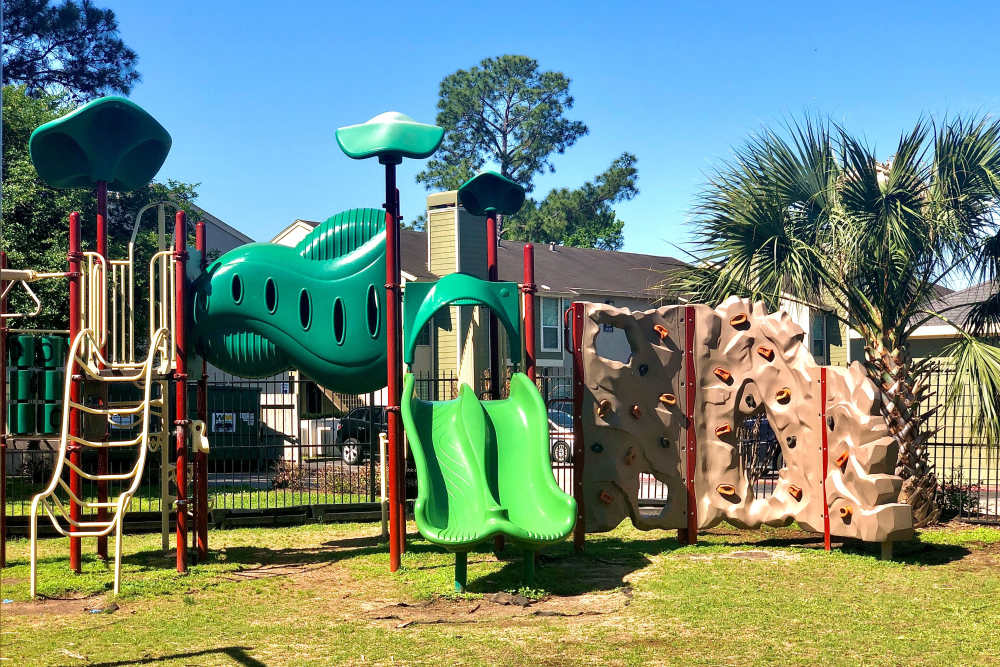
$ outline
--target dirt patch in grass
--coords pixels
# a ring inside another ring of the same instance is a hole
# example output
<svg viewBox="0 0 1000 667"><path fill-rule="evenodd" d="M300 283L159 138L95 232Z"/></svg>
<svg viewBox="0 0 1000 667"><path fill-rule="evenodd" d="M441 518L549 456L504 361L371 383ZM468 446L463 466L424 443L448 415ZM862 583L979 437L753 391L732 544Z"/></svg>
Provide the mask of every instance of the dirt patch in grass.
<svg viewBox="0 0 1000 667"><path fill-rule="evenodd" d="M30 616L49 615L53 616L86 613L93 609L110 612L118 610L118 606L114 603L108 603L105 595L94 595L94 596L74 598L45 598L37 600L4 604L2 608L4 615L9 614L13 616Z"/></svg>
<svg viewBox="0 0 1000 667"><path fill-rule="evenodd" d="M486 595L475 599L442 597L419 603L401 602L373 609L366 614L367 618L388 627L401 629L416 625L439 624L456 625L520 619L527 620L539 617L577 619L591 618L618 612L630 603L632 596L631 587L624 587L618 590L570 596L547 596L536 601L517 594L501 593Z"/></svg>

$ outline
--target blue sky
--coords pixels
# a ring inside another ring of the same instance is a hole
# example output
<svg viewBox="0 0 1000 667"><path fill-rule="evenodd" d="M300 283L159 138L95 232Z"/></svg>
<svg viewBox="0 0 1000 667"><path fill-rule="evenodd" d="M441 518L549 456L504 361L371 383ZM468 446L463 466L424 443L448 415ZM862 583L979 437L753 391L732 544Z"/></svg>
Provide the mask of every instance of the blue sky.
<svg viewBox="0 0 1000 667"><path fill-rule="evenodd" d="M753 131L808 113L826 114L864 136L888 157L899 134L924 114L995 113L1000 109L1000 49L995 38L1000 3L883 2L795 3L763 2L670 3L559 2L456 4L304 1L269 2L104 0L118 15L122 36L139 54L143 79L131 97L150 111L172 132L173 149L159 176L200 183L200 205L258 240L267 240L295 218L321 220L345 208L382 204L382 175L376 161L351 161L338 150L333 130L393 109L433 123L439 82L447 74L504 52L537 58L543 68L567 73L576 104L569 116L587 123L591 132L555 161L556 173L536 178L536 197L554 187L575 186L603 171L622 150L638 155L640 196L617 209L625 224L625 251L681 255L676 246L689 238L688 214L708 173ZM399 176L404 219L421 213L426 191L412 179L422 163L408 161Z"/></svg>

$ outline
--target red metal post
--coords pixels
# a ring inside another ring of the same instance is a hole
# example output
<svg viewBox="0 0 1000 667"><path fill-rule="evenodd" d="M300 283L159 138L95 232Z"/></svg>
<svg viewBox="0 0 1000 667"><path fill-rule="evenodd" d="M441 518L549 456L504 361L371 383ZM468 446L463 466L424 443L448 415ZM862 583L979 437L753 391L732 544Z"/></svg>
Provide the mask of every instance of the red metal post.
<svg viewBox="0 0 1000 667"><path fill-rule="evenodd" d="M698 522L695 486L697 456L695 418L696 382L694 351L695 325L695 307L686 305L684 313L685 331L685 349L684 354L686 399L685 404L686 420L686 470L687 504L687 527L684 534L679 535L688 545L697 543Z"/></svg>
<svg viewBox="0 0 1000 667"><path fill-rule="evenodd" d="M187 572L187 500L186 477L187 472L186 433L188 422L186 415L186 339L185 314L186 280L185 269L187 256L186 245L186 220L184 211L177 211L175 219L175 247L174 251L175 287L174 301L175 315L175 371L174 375L176 396L175 413L176 484L177 490L176 541L176 567L178 572Z"/></svg>
<svg viewBox="0 0 1000 667"><path fill-rule="evenodd" d="M498 319L493 311L489 309L489 362L490 382L489 397L495 400L500 398L501 374L500 376ZM497 236L497 226L496 213L489 213L486 221L487 263L488 281L493 282L498 281Z"/></svg>
<svg viewBox="0 0 1000 667"><path fill-rule="evenodd" d="M200 450L196 455L196 507L198 511L196 524L197 538L197 557L199 562L207 561L208 551L208 504L207 481L207 454ZM207 423L207 363L203 357L201 373L198 381L197 396L198 420ZM203 271L207 268L207 246L205 225L203 221L199 221L196 226L196 248L199 253L199 267Z"/></svg>
<svg viewBox="0 0 1000 667"><path fill-rule="evenodd" d="M98 181L97 186L96 251L107 263L108 257L107 214L107 181ZM97 471L98 475L107 475L109 466L109 450L101 447L98 451ZM106 561L108 557L108 536L97 537L97 554ZM99 503L105 503L108 499L108 489L106 480L97 480L97 498ZM108 521L108 509L100 506L97 511L98 521ZM106 442L110 439L110 433L108 425L105 419L104 425L105 431L102 440ZM100 319L103 321L114 320L106 315ZM102 357L106 354L106 345L101 348ZM99 336L103 336L105 332L95 332Z"/></svg>
<svg viewBox="0 0 1000 667"><path fill-rule="evenodd" d="M398 533L400 546L400 554L406 553L406 480L407 468L404 441L404 433L400 414L397 408L398 420L397 438L398 462L397 468L399 513L400 528ZM401 246L399 228L401 219L399 190L395 185L395 170L393 176L393 200L394 222L396 229L395 249L396 281L397 287L396 291L397 299L396 304L395 329L398 333L397 346L397 355L402 354L401 263ZM396 383L397 389L395 405L399 406L399 398L401 391L403 362L399 355L396 365L397 370Z"/></svg>
<svg viewBox="0 0 1000 667"><path fill-rule="evenodd" d="M70 278L68 289L69 297L69 339L71 347L80 332L81 322L82 294L83 278L81 272L81 235L80 216L78 212L70 213L68 259ZM71 375L70 400L74 403L81 403L82 379L74 359L68 369ZM81 545L80 538L70 536L70 568L77 573L81 572ZM80 424L80 412L71 406L69 412L68 434L79 438L81 433ZM78 468L81 463L81 445L71 439L66 446L71 463ZM71 467L70 472L70 488L78 498L81 492L81 481L78 473ZM81 521L81 506L70 498L70 518L75 521ZM77 532L71 524L70 533Z"/></svg>
<svg viewBox="0 0 1000 667"><path fill-rule="evenodd" d="M401 340L399 322L399 305L401 273L397 249L398 223L395 213L395 164L385 163L386 205L386 327L387 349L387 426L389 461L388 477L390 520L390 569L393 573L400 568L402 547L405 536L405 523L401 523L401 492L406 490L400 484L400 463L405 470L405 462L401 461L402 445L401 439L402 427L399 408L401 384L401 360L400 356Z"/></svg>
<svg viewBox="0 0 1000 667"><path fill-rule="evenodd" d="M5 321L1 316L6 312L7 300L4 296L0 301L0 568L6 567L6 487L7 405L6 386L7 388L6 367L6 337L7 333ZM7 257L6 252L0 251L0 270L7 268ZM0 280L0 294L6 286L6 281Z"/></svg>
<svg viewBox="0 0 1000 667"><path fill-rule="evenodd" d="M523 250L523 280L522 291L524 295L524 334L525 356L525 372L533 382L536 376L535 335L535 294L537 290L534 280L534 253L532 243L526 243Z"/></svg>
<svg viewBox="0 0 1000 667"><path fill-rule="evenodd" d="M830 516L828 504L826 484L828 472L828 431L826 423L827 389L827 367L820 367L820 416L822 468L823 515L824 529L824 547L828 552L831 548Z"/></svg>
<svg viewBox="0 0 1000 667"><path fill-rule="evenodd" d="M584 510L585 500L583 494L584 446L582 419L584 388L584 374L582 355L583 325L584 303L575 301L564 314L564 324L567 331L567 343L571 348L573 356L573 401L574 405L573 418L574 441L573 450L573 494L577 504L577 513L574 531L574 547L576 551L582 551L585 543L585 530Z"/></svg>

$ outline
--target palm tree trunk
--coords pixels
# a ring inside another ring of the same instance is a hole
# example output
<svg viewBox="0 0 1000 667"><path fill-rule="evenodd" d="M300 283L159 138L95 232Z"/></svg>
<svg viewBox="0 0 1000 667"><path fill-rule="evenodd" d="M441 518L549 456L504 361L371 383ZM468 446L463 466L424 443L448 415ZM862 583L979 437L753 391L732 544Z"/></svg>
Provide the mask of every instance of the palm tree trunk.
<svg viewBox="0 0 1000 667"><path fill-rule="evenodd" d="M920 414L920 403L928 398L924 393L927 386L927 369L915 374L907 345L898 348L890 339L882 338L866 348L869 374L882 391L881 410L889 431L899 448L896 472L904 481L898 501L912 505L915 527L924 527L937 521L941 511L937 503L937 479L929 457L928 442L933 433L924 429L927 419L936 411L937 407Z"/></svg>

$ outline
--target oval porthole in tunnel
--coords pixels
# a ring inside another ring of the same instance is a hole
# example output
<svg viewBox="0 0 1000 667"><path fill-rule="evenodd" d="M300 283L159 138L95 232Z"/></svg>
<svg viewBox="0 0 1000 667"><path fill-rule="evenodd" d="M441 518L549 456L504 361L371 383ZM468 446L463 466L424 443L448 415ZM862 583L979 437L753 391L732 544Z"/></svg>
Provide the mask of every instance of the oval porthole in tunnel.
<svg viewBox="0 0 1000 667"><path fill-rule="evenodd" d="M268 278L265 285L265 304L269 312L273 314L276 311L278 299L277 287L273 279Z"/></svg>
<svg viewBox="0 0 1000 667"><path fill-rule="evenodd" d="M345 336L345 328L346 322L343 302L339 296L334 300L333 315L333 326L335 339L338 345L343 344Z"/></svg>
<svg viewBox="0 0 1000 667"><path fill-rule="evenodd" d="M374 338L378 337L380 326L380 317L378 297L375 285L370 285L368 289L367 298L367 319L368 327L371 337Z"/></svg>
<svg viewBox="0 0 1000 667"><path fill-rule="evenodd" d="M311 299L307 290L303 289L300 293L299 306L299 310L300 322L303 329L308 330L311 324Z"/></svg>
<svg viewBox="0 0 1000 667"><path fill-rule="evenodd" d="M234 303L239 304L243 298L243 284L239 274L234 274L231 283L231 290Z"/></svg>

